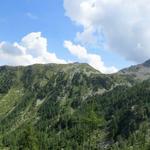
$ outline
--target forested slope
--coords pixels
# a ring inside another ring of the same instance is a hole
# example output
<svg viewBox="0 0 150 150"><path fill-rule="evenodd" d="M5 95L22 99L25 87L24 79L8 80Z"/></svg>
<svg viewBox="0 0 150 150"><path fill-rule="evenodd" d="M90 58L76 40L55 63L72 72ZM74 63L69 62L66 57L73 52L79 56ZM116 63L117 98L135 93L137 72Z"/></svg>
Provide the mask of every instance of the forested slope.
<svg viewBox="0 0 150 150"><path fill-rule="evenodd" d="M74 150L94 149L101 150L107 149L122 150L139 150L150 150L150 128L149 124L150 112L150 83L149 79L143 81L138 79L132 78L128 75L122 74L105 75L95 70L87 64L76 64L60 65L53 64L43 65L34 65L26 67L12 67L6 66L0 67L0 149L23 150L29 149L30 150L58 150L62 149L69 150L73 149Z"/></svg>

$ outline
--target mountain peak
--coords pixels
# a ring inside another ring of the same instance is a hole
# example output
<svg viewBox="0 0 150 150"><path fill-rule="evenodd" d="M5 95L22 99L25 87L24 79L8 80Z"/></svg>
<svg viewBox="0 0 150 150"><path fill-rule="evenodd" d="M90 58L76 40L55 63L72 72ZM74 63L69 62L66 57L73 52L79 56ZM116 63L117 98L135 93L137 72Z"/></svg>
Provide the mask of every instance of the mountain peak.
<svg viewBox="0 0 150 150"><path fill-rule="evenodd" d="M141 80L145 80L150 78L150 59L141 64L129 67L130 68L126 68L120 71L119 74L126 75L127 75L134 78Z"/></svg>
<svg viewBox="0 0 150 150"><path fill-rule="evenodd" d="M145 62L142 64L146 67L150 67L150 59Z"/></svg>

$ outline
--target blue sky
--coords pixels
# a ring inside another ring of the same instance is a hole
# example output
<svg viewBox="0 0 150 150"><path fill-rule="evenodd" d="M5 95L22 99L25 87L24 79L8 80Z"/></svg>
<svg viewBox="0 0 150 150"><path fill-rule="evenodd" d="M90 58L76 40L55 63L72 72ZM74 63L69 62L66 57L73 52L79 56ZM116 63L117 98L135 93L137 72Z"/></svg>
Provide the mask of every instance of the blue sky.
<svg viewBox="0 0 150 150"><path fill-rule="evenodd" d="M129 66L133 64L140 63L140 61L136 61L133 59L127 59L127 54L122 54L116 50L111 51L111 50L106 49L102 46L97 46L97 43L91 44L85 44L81 41L76 38L77 33L82 33L85 27L84 23L76 19L80 17L75 17L75 15L69 14L70 12L69 7L71 7L68 0L57 0L4 0L0 6L0 42L4 41L10 43L17 42L19 43L23 37L33 32L41 32L43 37L47 39L48 45L48 49L51 53L55 53L58 58L68 61L75 61L84 62L84 60L88 62L88 60L76 56L78 55L69 52L66 45L64 48L64 41L69 40L73 44L77 46L77 44L86 49L89 54L99 55L106 66L113 66L119 69ZM124 46L125 41L121 46ZM70 0L70 2L74 3L72 2L74 1ZM116 49L113 46L112 49ZM132 56L135 53L131 53ZM67 6L64 6L64 2L65 4ZM117 41L121 43L120 40ZM106 44L110 44L106 42ZM5 50L1 48L3 51ZM143 58L141 62L144 60ZM86 1L82 0L80 1ZM81 19L84 20L84 18ZM126 47L129 48L131 47ZM6 62L8 61L3 61Z"/></svg>

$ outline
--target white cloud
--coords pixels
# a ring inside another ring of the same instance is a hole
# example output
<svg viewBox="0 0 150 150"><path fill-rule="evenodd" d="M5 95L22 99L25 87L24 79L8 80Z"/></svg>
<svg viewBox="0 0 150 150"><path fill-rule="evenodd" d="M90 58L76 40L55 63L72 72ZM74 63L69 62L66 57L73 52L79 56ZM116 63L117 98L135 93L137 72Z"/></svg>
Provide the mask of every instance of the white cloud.
<svg viewBox="0 0 150 150"><path fill-rule="evenodd" d="M47 39L43 37L42 38L41 32L35 32L31 33L22 38L22 40L18 43L16 42L12 43L4 42L0 42L0 65L28 65L38 63L43 63L41 64L50 63L58 63L63 64L67 63L65 60L57 58L56 54L54 53L50 53L47 48Z"/></svg>
<svg viewBox="0 0 150 150"><path fill-rule="evenodd" d="M102 72L103 73L112 73L117 72L117 69L114 67L106 67L104 64L104 63L99 55L88 53L86 49L83 47L79 45L75 45L70 41L65 41L64 43L64 47L68 49L71 54L75 56L82 61L85 62L89 63L89 65L90 65L96 69Z"/></svg>
<svg viewBox="0 0 150 150"><path fill-rule="evenodd" d="M104 46L106 44L110 50L118 53L128 60L139 62L143 61L150 58L150 41L149 43L150 35L150 9L149 0L92 0L64 0L64 6L67 16L78 25L81 25L83 28L83 32L77 34L77 39L83 44L99 44L99 42L103 42Z"/></svg>
<svg viewBox="0 0 150 150"><path fill-rule="evenodd" d="M21 43L22 46L26 48L26 52L27 54L31 54L33 57L37 57L43 55L45 55L47 52L47 39L43 37L42 37L40 32L35 32L37 33L31 33L22 38Z"/></svg>

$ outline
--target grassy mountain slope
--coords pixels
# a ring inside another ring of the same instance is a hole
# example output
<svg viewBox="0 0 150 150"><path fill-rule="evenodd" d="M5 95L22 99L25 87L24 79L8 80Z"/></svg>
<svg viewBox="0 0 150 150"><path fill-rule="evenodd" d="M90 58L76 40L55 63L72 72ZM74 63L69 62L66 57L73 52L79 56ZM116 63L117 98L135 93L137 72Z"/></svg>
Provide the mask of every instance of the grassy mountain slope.
<svg viewBox="0 0 150 150"><path fill-rule="evenodd" d="M86 64L77 64L61 65L52 64L44 65L34 65L26 67L12 67L6 66L0 67L0 140L1 144L0 149L25 150L23 149L37 150L62 149L69 150L73 149L77 150L90 149L126 149L136 149L145 150L149 148L149 114L150 84L149 80L138 83L127 75L122 74L106 75L102 74ZM141 144L141 140L144 142Z"/></svg>

